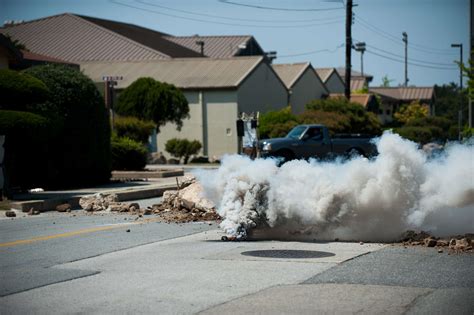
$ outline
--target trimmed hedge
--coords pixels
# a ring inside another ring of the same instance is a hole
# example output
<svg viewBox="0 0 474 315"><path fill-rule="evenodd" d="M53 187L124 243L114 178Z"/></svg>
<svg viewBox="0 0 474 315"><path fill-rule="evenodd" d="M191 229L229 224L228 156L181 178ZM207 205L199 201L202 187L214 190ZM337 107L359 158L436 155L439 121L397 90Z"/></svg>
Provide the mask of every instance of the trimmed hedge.
<svg viewBox="0 0 474 315"><path fill-rule="evenodd" d="M148 138L152 133L156 126L152 121L146 121L133 117L124 117L116 116L114 122L114 130L119 137L126 137L134 140L144 144L148 143Z"/></svg>
<svg viewBox="0 0 474 315"><path fill-rule="evenodd" d="M28 74L6 69L0 69L0 109L9 110L25 111L30 109L29 106L30 105L46 101L49 95L49 90L45 84L40 80Z"/></svg>
<svg viewBox="0 0 474 315"><path fill-rule="evenodd" d="M49 159L54 167L49 173L47 186L52 187L63 187L92 185L107 182L110 178L111 165L110 132L110 125L107 111L103 100L93 82L78 70L62 65L43 65L26 69L25 72L43 81L50 90L50 98L45 102L35 107L35 111L54 123L52 136L44 140L50 148Z"/></svg>
<svg viewBox="0 0 474 315"><path fill-rule="evenodd" d="M184 158L184 164L187 164L190 156L198 153L202 146L200 142L196 140L190 141L186 139L180 139L174 138L167 141L165 145L165 150L175 157L180 158L178 159Z"/></svg>
<svg viewBox="0 0 474 315"><path fill-rule="evenodd" d="M119 137L113 134L111 143L112 161L112 168L115 170L141 170L145 167L147 160L147 150L144 145L139 142L133 140L129 138L123 137Z"/></svg>
<svg viewBox="0 0 474 315"><path fill-rule="evenodd" d="M9 192L11 188L22 188L43 187L44 182L48 174L49 165L46 159L48 150L45 141L49 135L49 123L47 119L38 115L27 112L4 110L0 110L0 135L5 135L4 150L5 148L4 164L6 195L10 196Z"/></svg>

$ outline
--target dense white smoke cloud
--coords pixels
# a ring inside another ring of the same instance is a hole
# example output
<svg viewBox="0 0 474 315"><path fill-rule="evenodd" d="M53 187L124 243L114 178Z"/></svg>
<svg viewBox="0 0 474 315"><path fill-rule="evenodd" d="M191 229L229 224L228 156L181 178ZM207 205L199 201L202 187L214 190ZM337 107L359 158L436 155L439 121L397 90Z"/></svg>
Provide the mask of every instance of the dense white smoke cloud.
<svg viewBox="0 0 474 315"><path fill-rule="evenodd" d="M376 142L379 154L374 161L356 157L348 162L291 161L278 168L274 160L251 160L245 157L235 155L225 157L219 169L196 174L204 187L207 197L216 203L219 213L224 219L221 226L226 232L233 235L244 234L256 227L271 227L272 237L291 238L295 231L305 231L311 238L326 239L381 241L395 240L407 229L430 231L433 235L441 236L474 232L474 147L470 145L454 145L446 149L442 156L428 160L424 152L418 149L416 144L388 131Z"/></svg>

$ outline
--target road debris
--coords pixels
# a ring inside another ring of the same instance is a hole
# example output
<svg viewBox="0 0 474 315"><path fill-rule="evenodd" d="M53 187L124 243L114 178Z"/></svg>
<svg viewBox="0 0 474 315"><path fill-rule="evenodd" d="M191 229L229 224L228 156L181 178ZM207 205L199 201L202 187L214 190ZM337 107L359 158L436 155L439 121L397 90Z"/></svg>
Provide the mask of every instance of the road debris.
<svg viewBox="0 0 474 315"><path fill-rule="evenodd" d="M84 210L89 211L102 211L107 210L107 209L111 203L119 201L117 195L113 194L106 194L98 193L93 195L80 198L79 203L79 204Z"/></svg>
<svg viewBox="0 0 474 315"><path fill-rule="evenodd" d="M448 248L449 254L456 253L474 253L473 249L474 243L474 234L469 234L453 236L446 238L439 238L431 236L429 233L423 231L419 232L411 231L406 231L400 240L405 247L410 246L417 246L434 247L438 249L438 253L442 253L444 249Z"/></svg>
<svg viewBox="0 0 474 315"><path fill-rule="evenodd" d="M16 212L12 210L9 210L5 212L5 216L8 217L16 217Z"/></svg>
<svg viewBox="0 0 474 315"><path fill-rule="evenodd" d="M63 203L65 204L61 204L57 206L56 207L56 211L59 212L67 212L71 210L71 205L68 203Z"/></svg>
<svg viewBox="0 0 474 315"><path fill-rule="evenodd" d="M158 214L164 221L180 223L202 221L216 221L221 219L219 215L216 212L215 205L207 199L203 197L203 187L198 183L194 177L187 176L181 183L177 181L177 190L165 191L162 198L162 203L158 204L152 206L151 210L154 214Z"/></svg>
<svg viewBox="0 0 474 315"><path fill-rule="evenodd" d="M31 209L26 213L29 215L39 215L40 213L40 211L33 208L29 208Z"/></svg>
<svg viewBox="0 0 474 315"><path fill-rule="evenodd" d="M130 202L119 202L117 196L113 194L97 194L81 198L79 202L80 206L86 211L91 214L98 213L102 214L106 212L137 215L134 219L135 221L141 219L145 215L157 215L163 221L170 223L180 223L202 221L220 221L221 217L217 214L214 203L203 197L203 189L194 176L186 176L180 181L176 178L176 190L165 191L162 198L162 203L154 205L145 209L141 209L138 203Z"/></svg>

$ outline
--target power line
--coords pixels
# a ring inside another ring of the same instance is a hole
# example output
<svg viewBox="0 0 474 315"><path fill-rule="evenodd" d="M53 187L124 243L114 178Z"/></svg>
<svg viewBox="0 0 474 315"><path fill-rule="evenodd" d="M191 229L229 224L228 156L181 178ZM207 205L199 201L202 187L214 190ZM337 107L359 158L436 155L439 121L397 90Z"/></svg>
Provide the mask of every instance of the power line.
<svg viewBox="0 0 474 315"><path fill-rule="evenodd" d="M431 69L444 70L448 70L452 71L453 70L457 70L457 68L441 67L425 65L420 64L411 62L408 62L408 64L416 67L427 68ZM375 55L382 58L400 63L404 63L404 61L402 60L396 59L392 57L387 56L368 50L365 51L370 54Z"/></svg>
<svg viewBox="0 0 474 315"><path fill-rule="evenodd" d="M453 67L453 64L447 63L443 63L428 61L412 58L410 56L409 60L414 61L420 63L424 63L428 65L441 66L449 67ZM373 49L377 51L379 51L392 56L400 58L405 58L402 56L389 51L381 49L369 44L366 44L367 47L371 47ZM355 39L355 41L359 41L360 40Z"/></svg>
<svg viewBox="0 0 474 315"><path fill-rule="evenodd" d="M242 24L232 23L217 21L212 21L195 18L189 17L185 17L172 14L144 8L120 2L117 0L108 0L112 3L118 5L143 11L149 13L161 15L181 19L210 24L215 24L231 26L247 27L262 28L300 28L316 26L320 26L340 23L343 20L335 20L331 22L319 23L308 24L294 25L286 25L288 26L280 25L262 25Z"/></svg>
<svg viewBox="0 0 474 315"><path fill-rule="evenodd" d="M328 11L339 10L344 9L344 6L335 8L312 8L300 9L288 8L276 7L264 6L249 4L242 3L228 0L217 0L222 3L231 5L247 7L251 8L267 10L282 11L306 12L309 11Z"/></svg>
<svg viewBox="0 0 474 315"><path fill-rule="evenodd" d="M180 9L173 8L153 3L148 2L143 0L135 0L135 2L150 6L161 8L167 10L188 14L198 16L209 17L219 19L227 20L248 22L265 23L301 23L323 21L331 21L331 20L344 18L344 16L339 16L323 18L306 19L290 20L275 20L249 19L241 18L226 16L222 16L203 13L199 13Z"/></svg>
<svg viewBox="0 0 474 315"><path fill-rule="evenodd" d="M311 51L302 53L290 54L286 55L278 56L278 58L284 58L309 55L320 53L323 52L328 52L332 53L336 52L339 49L345 45L343 44L341 44L339 45L333 49L324 49Z"/></svg>
<svg viewBox="0 0 474 315"><path fill-rule="evenodd" d="M381 29L378 27L365 21L358 16L354 17L359 24L359 25L377 34L382 37L403 46L402 40L398 37ZM425 53L439 55L441 54L446 55L452 55L456 54L452 50L446 49L433 48L425 46L410 42L410 49L411 49Z"/></svg>

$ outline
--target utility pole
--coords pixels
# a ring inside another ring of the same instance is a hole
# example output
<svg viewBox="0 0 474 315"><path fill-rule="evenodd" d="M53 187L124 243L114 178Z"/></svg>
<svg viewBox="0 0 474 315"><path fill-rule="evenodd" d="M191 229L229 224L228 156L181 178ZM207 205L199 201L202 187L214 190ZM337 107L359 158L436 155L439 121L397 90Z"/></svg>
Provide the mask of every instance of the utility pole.
<svg viewBox="0 0 474 315"><path fill-rule="evenodd" d="M345 76L345 97L350 101L350 96L351 90L350 92L351 70L351 60L352 38L352 32L351 34L352 26L352 16L353 0L347 0L346 11L346 44L345 42L346 50Z"/></svg>
<svg viewBox="0 0 474 315"><path fill-rule="evenodd" d="M473 21L474 15L474 0L471 0L470 3L470 60L474 61L474 19ZM473 128L473 122L472 124L473 117L471 93L469 93L469 86L468 88L468 113L469 117L468 122L469 128ZM473 72L474 70L472 69L470 64L469 63L471 79L472 78L474 73Z"/></svg>
<svg viewBox="0 0 474 315"><path fill-rule="evenodd" d="M404 86L407 87L408 85L408 72L407 68L408 60L408 36L406 32L404 32L402 33L403 37L403 41L405 44L405 79Z"/></svg>

